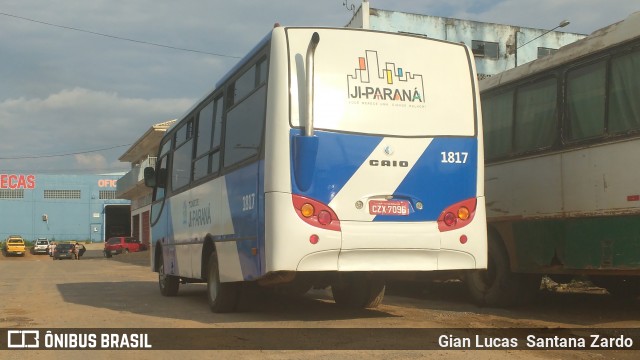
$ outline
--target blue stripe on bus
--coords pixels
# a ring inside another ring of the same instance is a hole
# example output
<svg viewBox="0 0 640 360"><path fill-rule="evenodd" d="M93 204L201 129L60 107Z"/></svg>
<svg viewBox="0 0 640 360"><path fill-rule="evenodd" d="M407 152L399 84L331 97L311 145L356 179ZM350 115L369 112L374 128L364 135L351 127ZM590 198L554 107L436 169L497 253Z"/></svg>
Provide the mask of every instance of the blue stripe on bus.
<svg viewBox="0 0 640 360"><path fill-rule="evenodd" d="M413 210L408 217L403 217L401 221L435 221L444 209L453 204L476 196L477 188L477 139L471 138L442 137L434 139L429 146L421 156L394 193L394 198L407 198L418 199L423 202L423 210ZM398 216L376 216L374 221L399 221Z"/></svg>
<svg viewBox="0 0 640 360"><path fill-rule="evenodd" d="M306 191L302 191L296 184L295 174L293 161L291 161L291 173L292 193L309 197L322 202L328 204L355 173L378 145L384 137L379 136L344 134L321 131L316 131L315 136L319 137L314 179L310 188ZM292 129L290 143L293 144L293 137L301 134L300 129Z"/></svg>
<svg viewBox="0 0 640 360"><path fill-rule="evenodd" d="M265 239L265 197L264 184L265 178L264 174L265 166L264 159L259 162L258 191L259 198L257 200L258 222L257 234L258 238L257 240L259 268L259 274L262 275L266 274L266 263L265 256L266 252Z"/></svg>
<svg viewBox="0 0 640 360"><path fill-rule="evenodd" d="M433 140L398 187L390 190L396 199L409 199L412 205L408 216L376 216L372 221L435 221L445 208L458 202L476 196L477 188L477 139L470 137L440 137ZM328 204L358 170L382 140L382 136L359 135L316 131L315 135L319 138L319 145L316 157L316 167L312 185L307 191L303 191L296 186L293 160L291 165L292 193L307 196ZM424 204L423 210L417 210L413 207L418 200ZM291 130L291 138L300 134L298 129ZM449 153L453 154L453 161L449 162Z"/></svg>
<svg viewBox="0 0 640 360"><path fill-rule="evenodd" d="M172 221L171 201L170 197L164 201L162 212L156 224L154 224L155 233L154 239L157 239L163 246L162 256L165 267L164 271L168 274L179 274L179 266L175 246L175 234ZM163 235L158 239L157 235Z"/></svg>
<svg viewBox="0 0 640 360"><path fill-rule="evenodd" d="M258 209L260 205L259 193L263 192L258 189L259 181L259 177L263 177L263 173L259 173L261 168L260 163L256 162L236 170L226 175L225 178L228 200L235 233L234 238L239 239L236 243L238 251L239 259L244 279L249 280L257 278L261 272L261 265L260 256L253 254L254 250L259 248L258 213Z"/></svg>

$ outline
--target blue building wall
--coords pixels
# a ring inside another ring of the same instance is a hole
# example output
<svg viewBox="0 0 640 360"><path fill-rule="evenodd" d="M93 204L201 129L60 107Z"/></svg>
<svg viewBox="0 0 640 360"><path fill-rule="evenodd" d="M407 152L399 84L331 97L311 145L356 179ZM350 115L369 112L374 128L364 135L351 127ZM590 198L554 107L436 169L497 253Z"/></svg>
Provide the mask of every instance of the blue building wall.
<svg viewBox="0 0 640 360"><path fill-rule="evenodd" d="M116 181L123 175L62 175L40 174L0 174L0 241L12 234L20 235L27 240L33 240L39 237L58 240L71 240L100 242L104 240L105 206L116 205L131 205L129 200L115 199Z"/></svg>

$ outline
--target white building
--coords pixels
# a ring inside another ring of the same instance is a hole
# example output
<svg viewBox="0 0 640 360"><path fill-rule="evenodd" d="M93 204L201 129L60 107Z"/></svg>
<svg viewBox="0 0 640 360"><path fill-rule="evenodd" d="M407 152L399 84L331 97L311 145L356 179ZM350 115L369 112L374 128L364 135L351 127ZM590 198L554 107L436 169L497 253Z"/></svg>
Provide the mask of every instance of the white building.
<svg viewBox="0 0 640 360"><path fill-rule="evenodd" d="M464 43L472 48L475 57L477 73L480 78L496 74L552 53L561 47L586 37L586 35L508 25L481 22L425 15L407 13L371 8L369 1L363 1L360 7L355 13L347 27L361 28L391 32L401 32L422 35L432 38Z"/></svg>

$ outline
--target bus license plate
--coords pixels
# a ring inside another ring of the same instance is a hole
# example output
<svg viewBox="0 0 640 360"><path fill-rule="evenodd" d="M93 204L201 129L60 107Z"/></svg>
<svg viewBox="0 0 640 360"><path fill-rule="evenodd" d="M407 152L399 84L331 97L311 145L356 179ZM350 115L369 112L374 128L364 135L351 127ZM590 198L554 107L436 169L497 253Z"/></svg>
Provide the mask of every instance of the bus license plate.
<svg viewBox="0 0 640 360"><path fill-rule="evenodd" d="M371 200L369 203L369 210L371 215L403 216L409 215L409 202L405 200L391 201L385 201Z"/></svg>

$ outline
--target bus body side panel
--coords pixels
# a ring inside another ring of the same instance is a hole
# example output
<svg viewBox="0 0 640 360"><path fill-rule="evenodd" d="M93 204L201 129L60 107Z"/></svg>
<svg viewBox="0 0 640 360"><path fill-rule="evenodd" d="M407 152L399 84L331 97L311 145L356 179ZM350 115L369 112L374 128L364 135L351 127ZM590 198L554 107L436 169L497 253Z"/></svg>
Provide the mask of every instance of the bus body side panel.
<svg viewBox="0 0 640 360"><path fill-rule="evenodd" d="M259 277L261 273L261 263L258 254L258 210L259 206L258 183L259 162L239 169L225 176L214 179L190 190L185 191L166 200L165 215L174 220L168 225L167 234L162 239L166 273L187 278L202 279L201 267L203 243L209 236L215 243L219 262L221 282L249 280ZM154 228L154 238L156 229L157 224Z"/></svg>
<svg viewBox="0 0 640 360"><path fill-rule="evenodd" d="M640 275L640 244L637 237L640 232L640 223L638 214L626 216L604 216L558 219L523 220L506 222L495 222L490 225L497 230L511 249L513 261L512 271L526 273L558 274L569 273L579 274L618 273L625 270L628 274Z"/></svg>
<svg viewBox="0 0 640 360"><path fill-rule="evenodd" d="M156 248L161 245L162 249L162 260L164 264L164 270L166 274L176 275L180 272L176 259L176 251L173 236L173 226L171 221L172 217L172 213L169 199L164 199L166 200L152 205L152 216L156 216L155 214L159 213L157 221L153 224L152 239L153 237L151 252L151 263L152 269L155 269L155 262Z"/></svg>
<svg viewBox="0 0 640 360"><path fill-rule="evenodd" d="M601 271L625 270L638 272L640 268L640 244L638 240L640 211L637 206L640 178L640 171L629 165L637 161L635 156L640 150L640 140L605 144L553 154L489 165L487 169L487 191L491 200L489 210L491 226L496 229L510 250L513 270L519 272L556 273L584 271L594 273Z"/></svg>
<svg viewBox="0 0 640 360"><path fill-rule="evenodd" d="M259 184L261 162L256 162L225 175L225 179L229 205L234 232L232 236L237 248L237 254L242 271L242 280L251 280L260 276L261 271L260 258L258 254L259 222L260 194ZM219 237L214 236L217 248L221 243L217 240L223 241L228 240L230 235ZM220 260L221 264L225 260ZM221 275L223 266L221 266Z"/></svg>
<svg viewBox="0 0 640 360"><path fill-rule="evenodd" d="M299 260L296 255L309 252L311 248L308 239L296 240L293 235L298 232L298 228L305 226L299 220L292 207L289 157L290 153L289 140L289 86L288 45L284 28L278 27L273 30L269 65L268 98L266 109L265 137L264 194L264 223L265 239L263 253L263 273L284 270L295 271ZM338 249L340 244L334 245L324 242L322 246L326 249ZM337 256L333 270L337 268Z"/></svg>

